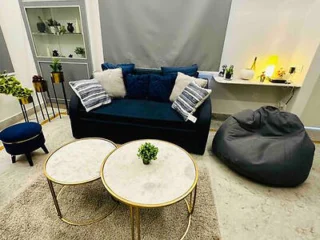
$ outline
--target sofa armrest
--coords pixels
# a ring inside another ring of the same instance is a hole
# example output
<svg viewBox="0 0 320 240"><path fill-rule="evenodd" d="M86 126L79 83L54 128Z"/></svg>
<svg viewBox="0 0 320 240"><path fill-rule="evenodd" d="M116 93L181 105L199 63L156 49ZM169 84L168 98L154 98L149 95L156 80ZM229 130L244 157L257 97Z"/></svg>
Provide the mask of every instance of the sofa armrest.
<svg viewBox="0 0 320 240"><path fill-rule="evenodd" d="M71 97L70 103L69 106L69 114L71 119L77 119L80 106L81 106L81 102L79 98L76 94L73 94Z"/></svg>
<svg viewBox="0 0 320 240"><path fill-rule="evenodd" d="M197 115L196 115L198 119L197 120L197 124L199 124L202 126L200 127L209 128L211 123L212 109L211 104L211 100L210 95L197 110Z"/></svg>

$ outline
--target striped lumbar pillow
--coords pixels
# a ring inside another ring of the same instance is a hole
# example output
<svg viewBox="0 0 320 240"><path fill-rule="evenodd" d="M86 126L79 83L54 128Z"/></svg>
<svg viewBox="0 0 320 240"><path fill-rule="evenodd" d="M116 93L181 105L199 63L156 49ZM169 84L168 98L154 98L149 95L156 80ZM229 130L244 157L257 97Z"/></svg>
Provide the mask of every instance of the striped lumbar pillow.
<svg viewBox="0 0 320 240"><path fill-rule="evenodd" d="M203 88L198 85L194 82L192 82L184 88L183 92L179 95L177 99L173 102L172 107L174 109L182 116L185 121L189 120L193 122L196 122L197 118L193 116L193 114L196 110L205 100L210 94L211 90Z"/></svg>
<svg viewBox="0 0 320 240"><path fill-rule="evenodd" d="M96 108L109 103L111 102L111 99L97 79L91 79L89 80L81 80L69 82L69 84L73 90L80 99L82 104L86 110L86 112L88 112Z"/></svg>

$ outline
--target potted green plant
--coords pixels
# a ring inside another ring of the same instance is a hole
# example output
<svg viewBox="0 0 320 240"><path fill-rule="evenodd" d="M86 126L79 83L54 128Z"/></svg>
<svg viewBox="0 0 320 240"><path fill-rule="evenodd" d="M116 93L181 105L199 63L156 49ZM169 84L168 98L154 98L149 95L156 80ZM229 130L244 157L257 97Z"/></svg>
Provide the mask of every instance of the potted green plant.
<svg viewBox="0 0 320 240"><path fill-rule="evenodd" d="M157 155L159 150L158 147L157 147L150 143L146 142L147 143L142 144L138 150L138 152L137 156L142 160L145 165L147 165L152 161L150 160L155 160L157 159Z"/></svg>
<svg viewBox="0 0 320 240"><path fill-rule="evenodd" d="M33 102L31 94L33 91L30 89L22 87L21 82L17 80L15 76L11 75L10 76L6 74L6 72L0 74L0 94L13 95L11 96L17 97L22 104L25 104Z"/></svg>
<svg viewBox="0 0 320 240"><path fill-rule="evenodd" d="M38 75L34 75L32 81L34 87L37 93L38 92L43 92L47 91L47 86L46 82L43 78L42 76Z"/></svg>
<svg viewBox="0 0 320 240"><path fill-rule="evenodd" d="M228 68L226 68L225 77L227 79L231 79L233 74L234 66L232 65Z"/></svg>
<svg viewBox="0 0 320 240"><path fill-rule="evenodd" d="M51 79L53 83L59 83L64 82L64 76L62 70L62 66L59 59L57 58L53 58L51 65L50 63L51 70L52 68L51 75Z"/></svg>
<svg viewBox="0 0 320 240"><path fill-rule="evenodd" d="M75 51L74 52L80 57L85 58L85 49L82 47L76 47Z"/></svg>

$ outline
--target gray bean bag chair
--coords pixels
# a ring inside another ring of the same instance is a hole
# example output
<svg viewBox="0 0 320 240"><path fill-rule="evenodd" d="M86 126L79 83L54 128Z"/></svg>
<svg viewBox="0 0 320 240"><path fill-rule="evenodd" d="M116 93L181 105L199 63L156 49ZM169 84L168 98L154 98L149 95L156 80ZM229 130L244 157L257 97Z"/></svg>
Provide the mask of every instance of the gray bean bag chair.
<svg viewBox="0 0 320 240"><path fill-rule="evenodd" d="M245 110L228 118L222 125L217 132L213 140L212 147L213 153L233 170L251 179L264 184L281 187L294 187L304 182L308 177L313 161L315 147L306 132L302 123L296 115L286 112L282 112L272 106L266 106L255 111L249 110Z"/></svg>

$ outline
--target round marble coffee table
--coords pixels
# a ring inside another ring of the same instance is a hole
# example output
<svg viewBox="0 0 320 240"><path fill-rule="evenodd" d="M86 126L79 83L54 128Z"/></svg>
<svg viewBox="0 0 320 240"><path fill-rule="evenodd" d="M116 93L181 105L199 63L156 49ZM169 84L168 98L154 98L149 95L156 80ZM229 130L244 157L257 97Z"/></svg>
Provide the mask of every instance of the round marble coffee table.
<svg viewBox="0 0 320 240"><path fill-rule="evenodd" d="M107 155L115 149L117 148L116 144L108 140L100 138L83 138L83 139L70 142L59 148L48 157L44 164L44 175L46 176L53 199L59 218L65 222L74 225L87 225L101 220L106 217L105 215L97 219L84 222L77 222L64 218L59 207L58 198L53 187L53 183L68 186L84 184L100 179L100 175L99 172L101 164ZM62 188L60 192L64 189Z"/></svg>
<svg viewBox="0 0 320 240"><path fill-rule="evenodd" d="M140 208L151 208L164 207L178 202L184 199L190 194L190 201L186 201L189 217L193 213L196 197L196 187L198 179L198 169L196 163L188 153L183 149L171 143L158 140L139 140L127 143L116 149L107 156L101 167L101 178L106 188L113 197L126 204L130 207L131 219L131 229L132 239L135 239L135 227L137 231L137 238L141 239L140 228ZM159 148L157 159L153 161L148 165L144 165L141 159L137 157L138 148L145 142L150 142ZM189 218L189 224L184 236L186 235L189 227L191 218Z"/></svg>

